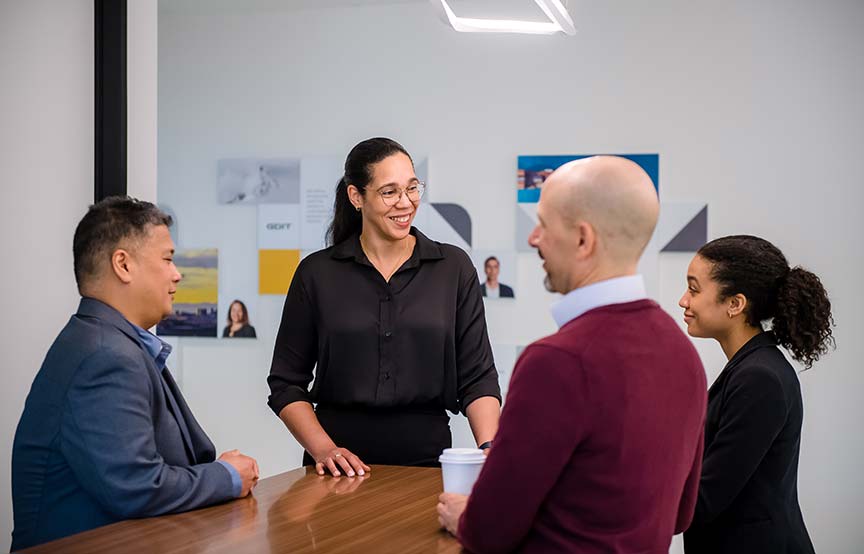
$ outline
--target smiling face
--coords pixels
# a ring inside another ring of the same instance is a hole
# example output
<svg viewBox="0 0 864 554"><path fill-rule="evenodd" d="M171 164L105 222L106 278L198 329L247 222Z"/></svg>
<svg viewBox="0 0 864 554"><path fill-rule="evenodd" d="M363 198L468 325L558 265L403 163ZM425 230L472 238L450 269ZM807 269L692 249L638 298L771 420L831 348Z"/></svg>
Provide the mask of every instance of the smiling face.
<svg viewBox="0 0 864 554"><path fill-rule="evenodd" d="M230 309L230 318L231 322L235 324L239 324L244 322L244 316L243 309L242 305L238 302L232 302Z"/></svg>
<svg viewBox="0 0 864 554"><path fill-rule="evenodd" d="M167 227L163 225L149 227L147 233L130 252L133 269L132 278L129 284L131 296L136 305L136 310L145 329L155 325L172 312L174 295L181 277L174 263L174 245Z"/></svg>
<svg viewBox="0 0 864 554"><path fill-rule="evenodd" d="M408 236L420 201L412 202L405 191L411 187L419 185L420 181L415 174L413 165L409 157L401 153L397 153L385 158L370 168L371 179L362 195L353 187L348 188L355 206L361 206L363 221L363 233L370 233L387 240L401 240ZM394 198L398 194L398 201L392 206L386 204L384 197Z"/></svg>
<svg viewBox="0 0 864 554"><path fill-rule="evenodd" d="M733 325L733 321L729 314L732 309L733 298L720 299L720 286L711 276L712 264L697 254L690 263L687 273L687 289L679 301L679 306L684 309L684 320L687 326L688 334L694 337L707 338L718 338L727 334Z"/></svg>

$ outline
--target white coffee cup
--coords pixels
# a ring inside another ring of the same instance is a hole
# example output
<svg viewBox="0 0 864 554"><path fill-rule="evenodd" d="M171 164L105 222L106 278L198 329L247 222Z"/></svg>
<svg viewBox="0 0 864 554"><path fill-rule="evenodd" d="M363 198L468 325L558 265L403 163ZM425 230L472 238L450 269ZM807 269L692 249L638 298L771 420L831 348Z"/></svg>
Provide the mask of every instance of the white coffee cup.
<svg viewBox="0 0 864 554"><path fill-rule="evenodd" d="M444 450L439 459L442 466L443 486L445 492L468 495L479 475L486 457L482 450L474 448L449 448Z"/></svg>

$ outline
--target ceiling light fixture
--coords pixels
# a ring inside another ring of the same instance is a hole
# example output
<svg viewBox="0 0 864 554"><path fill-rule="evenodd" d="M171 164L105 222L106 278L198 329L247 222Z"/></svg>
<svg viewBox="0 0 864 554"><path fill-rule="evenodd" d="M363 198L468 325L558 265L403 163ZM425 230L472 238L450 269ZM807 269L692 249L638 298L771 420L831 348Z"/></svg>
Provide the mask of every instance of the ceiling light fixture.
<svg viewBox="0 0 864 554"><path fill-rule="evenodd" d="M569 35L574 35L576 30L570 15L560 0L533 0L551 21L545 22L499 19L484 19L460 17L455 14L446 0L431 0L433 4L442 9L442 14L453 28L459 32L502 32L532 34L553 34L559 32Z"/></svg>

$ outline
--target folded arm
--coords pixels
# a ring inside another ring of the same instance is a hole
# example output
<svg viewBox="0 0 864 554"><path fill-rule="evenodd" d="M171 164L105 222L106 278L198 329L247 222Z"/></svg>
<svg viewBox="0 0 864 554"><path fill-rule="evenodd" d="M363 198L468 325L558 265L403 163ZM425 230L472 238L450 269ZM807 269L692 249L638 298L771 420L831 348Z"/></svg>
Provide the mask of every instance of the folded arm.
<svg viewBox="0 0 864 554"><path fill-rule="evenodd" d="M82 487L110 512L124 518L153 516L192 509L224 501L235 497L230 472L218 462L186 466L168 465L157 450L151 404L154 397L154 381L141 361L104 351L94 355L81 366L68 392L60 434L61 451Z"/></svg>

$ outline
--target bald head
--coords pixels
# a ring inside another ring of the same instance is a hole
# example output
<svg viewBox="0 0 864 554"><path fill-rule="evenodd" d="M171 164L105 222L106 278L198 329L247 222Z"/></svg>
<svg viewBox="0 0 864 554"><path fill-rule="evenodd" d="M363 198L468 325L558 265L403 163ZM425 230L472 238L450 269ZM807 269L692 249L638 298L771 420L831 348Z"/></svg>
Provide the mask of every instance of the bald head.
<svg viewBox="0 0 864 554"><path fill-rule="evenodd" d="M651 179L639 165L625 158L610 156L597 156L567 163L556 170L543 185L543 200L569 222L585 221L595 229L602 254L612 264L635 264L650 240L657 222L659 211L659 202Z"/></svg>

